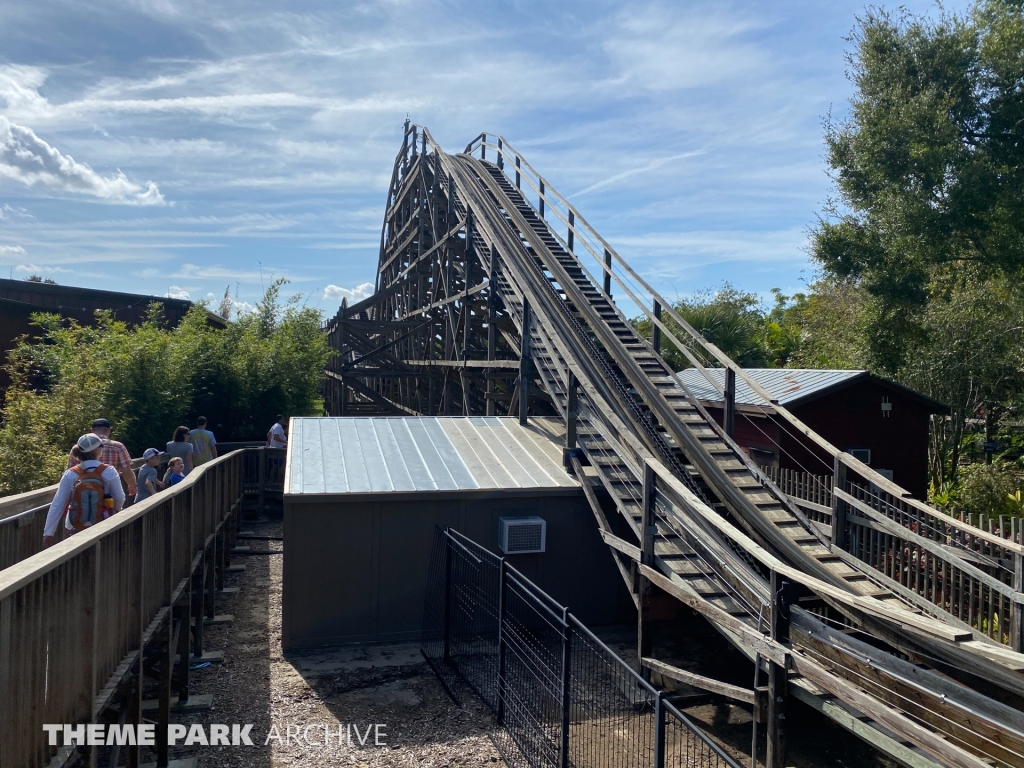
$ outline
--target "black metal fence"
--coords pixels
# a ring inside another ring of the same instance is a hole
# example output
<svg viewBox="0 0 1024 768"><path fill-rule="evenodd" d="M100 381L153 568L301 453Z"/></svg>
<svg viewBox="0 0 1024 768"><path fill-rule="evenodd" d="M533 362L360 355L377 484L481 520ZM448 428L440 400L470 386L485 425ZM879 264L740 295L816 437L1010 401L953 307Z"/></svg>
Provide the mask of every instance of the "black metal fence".
<svg viewBox="0 0 1024 768"><path fill-rule="evenodd" d="M425 604L423 654L450 693L459 691L459 679L475 692L493 712L497 726L493 740L509 766L601 768L740 767L690 721L571 614L501 558L453 530L436 529Z"/></svg>

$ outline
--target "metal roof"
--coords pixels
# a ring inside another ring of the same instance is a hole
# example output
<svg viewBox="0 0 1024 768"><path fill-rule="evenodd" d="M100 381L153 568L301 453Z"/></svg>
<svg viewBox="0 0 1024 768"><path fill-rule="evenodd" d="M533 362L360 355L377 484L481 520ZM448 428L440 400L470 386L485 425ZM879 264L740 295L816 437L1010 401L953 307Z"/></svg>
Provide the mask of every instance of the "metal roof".
<svg viewBox="0 0 1024 768"><path fill-rule="evenodd" d="M548 433L532 425L524 428L512 417L326 417L322 418L293 418L290 423L285 493L289 495L337 494L529 489L576 489L579 485L561 467L561 450Z"/></svg>
<svg viewBox="0 0 1024 768"><path fill-rule="evenodd" d="M753 380L771 394L774 399L784 406L866 374L864 370L768 369L743 369ZM723 401L723 395L712 386L699 370L692 368L678 372L677 377L681 383L689 389L698 400ZM736 385L736 401L737 405L770 406L737 376ZM724 368L708 368L708 373L717 384L724 388Z"/></svg>

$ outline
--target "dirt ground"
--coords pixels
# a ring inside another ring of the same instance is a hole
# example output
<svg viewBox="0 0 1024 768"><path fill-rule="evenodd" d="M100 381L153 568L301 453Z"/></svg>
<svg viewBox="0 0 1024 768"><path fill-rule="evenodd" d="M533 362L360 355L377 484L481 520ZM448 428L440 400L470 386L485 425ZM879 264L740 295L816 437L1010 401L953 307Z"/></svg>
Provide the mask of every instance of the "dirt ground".
<svg viewBox="0 0 1024 768"><path fill-rule="evenodd" d="M216 613L234 615L233 623L206 628L206 650L224 650L224 663L192 671L192 694L213 694L212 710L174 720L186 724L251 724L252 746L179 746L172 751L173 758L198 757L200 766L275 768L279 766L334 766L444 768L494 765L503 763L491 740L492 714L467 691L457 691L463 707L453 704L420 653L418 644L398 644L283 654L280 643L282 555L259 555L234 558L246 570L228 574L225 585L241 587L239 592L218 598ZM695 672L746 687L751 686L753 666L704 621L694 615L655 626L655 657ZM788 714L788 764L797 768L888 768L893 765L835 724L792 698ZM743 766L750 765L751 709L680 685L673 702ZM635 658L634 628L597 628L597 634L624 659ZM281 537L281 523L246 524L245 529L258 536ZM239 543L257 550L282 550L282 541L250 539ZM764 759L764 731L761 727L759 758Z"/></svg>

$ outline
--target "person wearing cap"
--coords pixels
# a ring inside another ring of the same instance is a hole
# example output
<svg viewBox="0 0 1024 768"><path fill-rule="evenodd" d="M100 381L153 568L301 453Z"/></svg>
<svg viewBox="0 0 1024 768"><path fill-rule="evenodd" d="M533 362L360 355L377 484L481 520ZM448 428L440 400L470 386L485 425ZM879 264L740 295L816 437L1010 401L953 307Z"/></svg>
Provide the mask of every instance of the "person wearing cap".
<svg viewBox="0 0 1024 768"><path fill-rule="evenodd" d="M114 467L107 465L98 458L103 445L102 437L94 433L88 433L79 438L75 447L76 465L80 464L83 470L92 470L103 465L102 477L105 493L113 500L113 508L110 515L120 511L125 500L125 494L117 471ZM65 515L71 502L76 482L80 476L73 467L65 471L61 479L48 511L43 532L43 548L47 548L55 543L55 535L58 523L65 517L65 529L70 535L75 529Z"/></svg>
<svg viewBox="0 0 1024 768"><path fill-rule="evenodd" d="M158 478L157 467L160 463L161 455L159 450L155 448L147 448L143 454L144 464L139 470L138 481L138 489L134 500L137 503L151 496L164 489L165 485Z"/></svg>
<svg viewBox="0 0 1024 768"><path fill-rule="evenodd" d="M104 418L94 420L92 427L92 433L97 435L104 441L98 457L103 463L113 467L123 478L130 497L136 495L136 481L129 452L121 442L110 439L111 429L110 422ZM67 470L79 463L73 452L68 457Z"/></svg>

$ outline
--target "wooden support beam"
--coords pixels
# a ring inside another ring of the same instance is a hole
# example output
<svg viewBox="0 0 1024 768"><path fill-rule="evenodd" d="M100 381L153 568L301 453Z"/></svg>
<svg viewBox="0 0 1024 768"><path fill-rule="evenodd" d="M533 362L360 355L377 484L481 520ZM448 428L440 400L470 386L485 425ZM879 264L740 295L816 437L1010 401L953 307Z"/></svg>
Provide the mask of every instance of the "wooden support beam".
<svg viewBox="0 0 1024 768"><path fill-rule="evenodd" d="M724 410L723 427L726 434L730 437L734 437L735 433L736 401L736 378L735 371L731 368L725 368Z"/></svg>
<svg viewBox="0 0 1024 768"><path fill-rule="evenodd" d="M644 667L673 680L685 683L699 689L709 691L731 699L757 705L758 696L756 691L729 684L687 671L652 658L641 658L641 662Z"/></svg>
<svg viewBox="0 0 1024 768"><path fill-rule="evenodd" d="M520 371L518 388L519 394L519 423L524 426L528 424L528 407L530 392L530 383L532 376L530 351L531 329L531 310L529 300L524 297L522 305L523 310L521 342L520 347Z"/></svg>
<svg viewBox="0 0 1024 768"><path fill-rule="evenodd" d="M792 664L796 672L874 720L883 727L904 738L934 756L947 768L991 768L990 764L918 724L896 709L876 699L857 686L833 674L801 652L794 652L791 657Z"/></svg>
<svg viewBox="0 0 1024 768"><path fill-rule="evenodd" d="M739 636L743 644L788 669L790 653L788 649L752 629L745 623L710 602L691 593L667 577L650 567L640 564L638 568L643 576L677 599L705 616L713 623Z"/></svg>
<svg viewBox="0 0 1024 768"><path fill-rule="evenodd" d="M612 534L610 525L587 475L586 475L578 457L571 454L570 459L573 472L580 483L585 496L597 521L600 533L607 543L616 548L607 537L628 547L632 546ZM626 584L631 587L633 579L631 574L618 555L613 553L613 559ZM634 561L639 559L639 548L633 547L637 554L627 553ZM639 608L639 603L631 588L629 592L635 604Z"/></svg>

